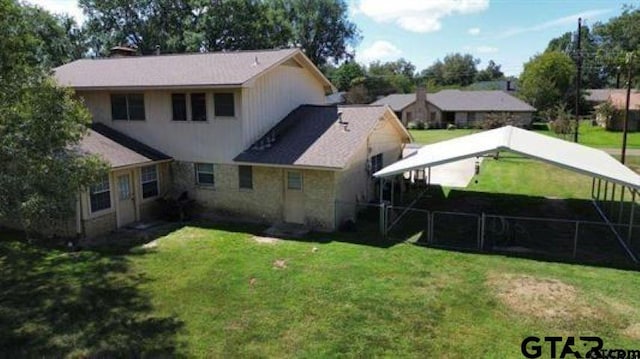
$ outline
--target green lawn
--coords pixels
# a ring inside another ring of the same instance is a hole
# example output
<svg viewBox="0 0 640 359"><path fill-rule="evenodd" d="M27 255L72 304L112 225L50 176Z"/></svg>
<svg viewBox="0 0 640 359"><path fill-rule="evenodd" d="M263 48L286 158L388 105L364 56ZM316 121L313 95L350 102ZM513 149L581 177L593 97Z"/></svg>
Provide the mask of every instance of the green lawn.
<svg viewBox="0 0 640 359"><path fill-rule="evenodd" d="M501 154L500 160L485 158L482 163L480 172L465 190L485 192L561 198L591 199L592 179L587 176L539 161L515 156L506 152Z"/></svg>
<svg viewBox="0 0 640 359"><path fill-rule="evenodd" d="M604 148L621 148L622 138L622 133L607 131L601 127L591 125L590 122L582 122L580 127L579 136L579 143L593 147ZM473 129L457 129L453 130L439 129L429 129L425 130L409 130L414 139L414 142L422 144L429 144L474 133L480 131ZM640 148L640 132L628 133L627 148ZM551 131L547 130L537 130L535 131L546 135L563 138L563 136L557 135ZM572 141L574 137L566 136L566 140Z"/></svg>
<svg viewBox="0 0 640 359"><path fill-rule="evenodd" d="M250 234L259 227L185 227L160 239L155 249L135 249L120 254L86 251L71 253L29 245L0 234L0 350L7 357L77 356L128 357L142 352L150 356L225 357L390 357L519 358L521 340L531 335L597 335L603 337L607 348L637 348L640 337L640 277L636 272L516 259L499 256L456 253L403 244L388 247L379 242L355 245L349 235L331 234L314 235L302 241L280 241L274 244L257 243Z"/></svg>

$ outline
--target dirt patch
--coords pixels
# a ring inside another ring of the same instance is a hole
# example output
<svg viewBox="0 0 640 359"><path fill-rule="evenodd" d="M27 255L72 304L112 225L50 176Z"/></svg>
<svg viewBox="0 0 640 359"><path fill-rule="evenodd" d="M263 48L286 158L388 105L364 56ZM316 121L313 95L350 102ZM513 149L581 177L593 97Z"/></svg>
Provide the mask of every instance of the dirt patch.
<svg viewBox="0 0 640 359"><path fill-rule="evenodd" d="M278 269L285 269L287 268L287 264L285 260L280 259L276 259L272 264L273 268Z"/></svg>
<svg viewBox="0 0 640 359"><path fill-rule="evenodd" d="M628 327L623 330L622 333L626 336L632 339L639 340L640 340L640 323L634 323Z"/></svg>
<svg viewBox="0 0 640 359"><path fill-rule="evenodd" d="M581 299L579 293L575 287L555 279L544 279L521 275L503 275L492 275L487 282L488 286L493 289L500 300L511 309L520 314L548 320L564 320L593 318L597 317L596 311Z"/></svg>
<svg viewBox="0 0 640 359"><path fill-rule="evenodd" d="M266 244L276 244L280 239L273 237L258 236L254 236L253 239L254 240L259 243Z"/></svg>

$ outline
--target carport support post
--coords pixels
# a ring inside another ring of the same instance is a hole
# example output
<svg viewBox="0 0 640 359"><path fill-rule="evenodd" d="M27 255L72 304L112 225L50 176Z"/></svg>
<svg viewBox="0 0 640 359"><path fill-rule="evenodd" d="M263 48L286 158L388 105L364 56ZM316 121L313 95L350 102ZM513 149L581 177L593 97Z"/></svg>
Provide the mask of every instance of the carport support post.
<svg viewBox="0 0 640 359"><path fill-rule="evenodd" d="M610 202L611 200L610 206L610 210L612 218L613 217L615 205L615 201L616 185L615 183L612 183L612 190L611 197Z"/></svg>
<svg viewBox="0 0 640 359"><path fill-rule="evenodd" d="M622 220L624 209L624 198L625 190L626 186L623 185L621 188L620 200L619 207L618 219L617 223L620 224L622 224Z"/></svg>
<svg viewBox="0 0 640 359"><path fill-rule="evenodd" d="M577 254L577 246L579 234L579 221L576 221L576 224L574 237L573 256L574 260L576 258Z"/></svg>
<svg viewBox="0 0 640 359"><path fill-rule="evenodd" d="M484 245L486 225L486 216L484 212L483 211L481 218L482 228L480 240L480 248L479 248L481 251L484 250Z"/></svg>
<svg viewBox="0 0 640 359"><path fill-rule="evenodd" d="M380 228L380 232L383 236L383 238L386 238L386 225L385 221L386 215L386 208L383 196L384 192L384 179L382 176L379 180L379 201L380 209L379 218Z"/></svg>
<svg viewBox="0 0 640 359"><path fill-rule="evenodd" d="M628 244L631 244L631 240L634 221L635 203L636 189L631 189L632 195L631 206L629 222L628 236L627 240Z"/></svg>

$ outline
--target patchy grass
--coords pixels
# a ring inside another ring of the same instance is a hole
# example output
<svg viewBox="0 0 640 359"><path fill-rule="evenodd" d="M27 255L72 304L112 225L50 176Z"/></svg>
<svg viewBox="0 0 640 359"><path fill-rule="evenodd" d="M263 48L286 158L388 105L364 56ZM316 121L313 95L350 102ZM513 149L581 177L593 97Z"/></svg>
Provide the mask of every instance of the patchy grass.
<svg viewBox="0 0 640 359"><path fill-rule="evenodd" d="M600 148L621 148L622 140L622 132L607 131L603 128L598 126L592 126L589 121L582 121L579 132L579 143L589 146ZM476 129L457 129L453 130L439 129L428 129L426 130L411 130L409 131L413 137L415 142L421 144L430 144L470 134L480 131ZM629 132L627 140L627 148L640 148L640 132ZM573 139L572 135L568 136L557 135L548 129L538 129L534 131L539 133L572 141Z"/></svg>
<svg viewBox="0 0 640 359"><path fill-rule="evenodd" d="M88 251L75 254L32 246L4 236L0 244L0 339L0 352L10 356L132 356L136 354L200 357L376 357L520 357L521 340L530 335L602 335L608 348L636 348L640 316L640 277L636 272L535 261L498 256L456 253L403 244L388 247L389 243L354 244L346 234L316 234L299 241L284 240L269 244L259 243L252 238L260 228L236 227L185 227L158 240L155 248L135 250L127 254L101 254ZM523 293L543 288L543 298L531 298ZM554 316L540 315L540 311L556 310Z"/></svg>

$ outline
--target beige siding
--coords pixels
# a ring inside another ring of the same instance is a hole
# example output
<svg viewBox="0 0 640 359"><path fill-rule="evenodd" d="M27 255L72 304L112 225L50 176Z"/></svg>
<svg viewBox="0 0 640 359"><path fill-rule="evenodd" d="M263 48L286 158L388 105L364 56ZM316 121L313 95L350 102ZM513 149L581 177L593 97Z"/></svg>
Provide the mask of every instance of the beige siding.
<svg viewBox="0 0 640 359"><path fill-rule="evenodd" d="M134 138L179 160L215 162L228 163L245 147L241 142L241 96L239 90L234 90L236 110L234 118L224 117L214 117L213 95L216 91L206 91L207 117L207 122L177 121L172 121L172 114L171 93L203 92L202 90L188 91L144 91L146 121L112 121L111 116L110 92L103 91L97 92L79 92L93 116L93 121L103 123ZM232 90L221 90L218 92L229 92ZM189 100L187 96L187 108L189 109Z"/></svg>
<svg viewBox="0 0 640 359"><path fill-rule="evenodd" d="M381 153L383 154L383 167L391 164L397 161L401 155L403 144L403 137L399 130L393 125L390 118L386 118L385 120L380 122L376 128L369 136L356 153L350 160L349 167L342 171L337 173L337 177L336 200L340 203L337 207L337 213L338 227L345 219L353 218L355 212L355 207L350 205L356 202L366 202L375 197L374 188L374 181L372 177L367 163L371 157Z"/></svg>
<svg viewBox="0 0 640 359"><path fill-rule="evenodd" d="M305 104L325 104L325 96L323 85L305 69L287 65L282 65L272 71L257 79L251 88L243 89L243 137L244 149L261 137L272 127L281 120L290 112L299 106Z"/></svg>

